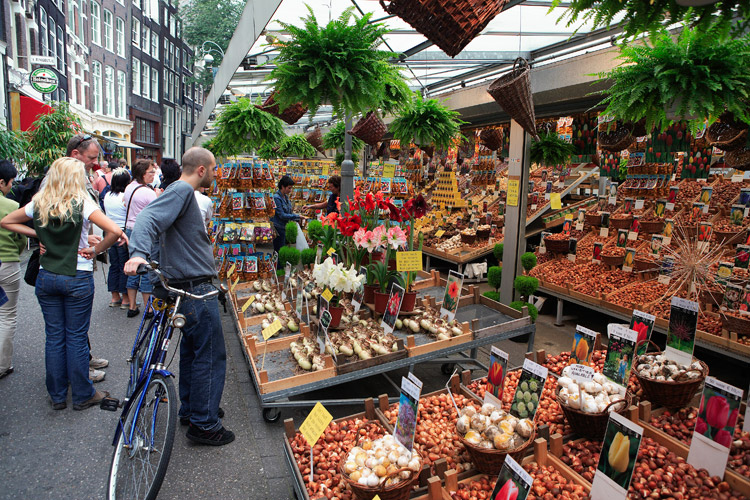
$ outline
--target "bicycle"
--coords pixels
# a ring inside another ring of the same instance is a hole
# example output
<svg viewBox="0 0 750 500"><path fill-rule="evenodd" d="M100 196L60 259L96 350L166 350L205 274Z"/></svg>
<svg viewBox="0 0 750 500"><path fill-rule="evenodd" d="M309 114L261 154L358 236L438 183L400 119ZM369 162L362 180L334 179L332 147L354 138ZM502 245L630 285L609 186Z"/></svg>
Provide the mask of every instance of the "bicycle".
<svg viewBox="0 0 750 500"><path fill-rule="evenodd" d="M144 312L128 362L130 366L130 377L125 396L121 402L115 398L105 398L100 405L101 409L115 411L122 406L122 410L113 441L114 451L108 479L107 499L156 499L167 470L176 432L178 403L175 389L172 379L174 375L168 370L170 362L165 365L170 343L175 330L183 328L187 319L179 311L183 299L203 300L219 295L219 288L204 295L194 295L184 290L169 287L167 280L159 270L157 261L138 267L138 274L145 274L150 270L155 272L168 295L165 299L151 297L144 310L154 309L154 316L148 321Z"/></svg>

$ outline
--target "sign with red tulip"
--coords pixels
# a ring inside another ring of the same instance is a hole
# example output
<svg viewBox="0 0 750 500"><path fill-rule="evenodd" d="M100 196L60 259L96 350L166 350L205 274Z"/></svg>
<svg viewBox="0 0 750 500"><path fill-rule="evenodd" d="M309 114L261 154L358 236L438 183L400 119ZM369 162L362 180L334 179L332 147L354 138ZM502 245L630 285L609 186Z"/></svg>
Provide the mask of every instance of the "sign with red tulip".
<svg viewBox="0 0 750 500"><path fill-rule="evenodd" d="M743 393L742 389L735 387L710 376L706 377L697 418L687 462L699 469L704 468L712 475L723 477L730 451Z"/></svg>
<svg viewBox="0 0 750 500"><path fill-rule="evenodd" d="M502 409L502 400L504 381L507 373L507 369L509 354L494 346L491 346L490 361L487 379L487 384L484 399L484 403L488 403Z"/></svg>
<svg viewBox="0 0 750 500"><path fill-rule="evenodd" d="M497 479L495 487L490 497L493 500L525 500L528 496L531 490L533 483L533 479L510 455L506 455L503 465Z"/></svg>
<svg viewBox="0 0 750 500"><path fill-rule="evenodd" d="M654 328L655 320L655 316L638 310L634 310L631 317L629 328L637 332L638 333L637 342L637 351L638 355L642 355L646 352L648 344L646 341L650 340Z"/></svg>

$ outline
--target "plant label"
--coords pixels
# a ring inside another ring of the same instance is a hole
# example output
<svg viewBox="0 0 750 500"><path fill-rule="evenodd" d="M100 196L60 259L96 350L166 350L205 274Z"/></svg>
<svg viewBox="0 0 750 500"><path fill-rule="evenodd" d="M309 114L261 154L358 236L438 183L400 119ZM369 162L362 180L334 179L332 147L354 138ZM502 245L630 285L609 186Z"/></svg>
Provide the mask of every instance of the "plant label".
<svg viewBox="0 0 750 500"><path fill-rule="evenodd" d="M236 266L237 265L233 263L227 272L227 277L231 277L235 270Z"/></svg>
<svg viewBox="0 0 750 500"><path fill-rule="evenodd" d="M422 251L400 251L396 253L397 271L402 272L407 272L422 271Z"/></svg>
<svg viewBox="0 0 750 500"><path fill-rule="evenodd" d="M736 253L734 262L734 266L737 268L748 269L748 264L750 260L750 246L744 245L738 245L736 249Z"/></svg>
<svg viewBox="0 0 750 500"><path fill-rule="evenodd" d="M445 231L444 230L440 230L435 233L435 237L438 238L442 237L445 233Z"/></svg>
<svg viewBox="0 0 750 500"><path fill-rule="evenodd" d="M555 192L550 194L551 209L556 210L560 210L562 207L561 202L560 193Z"/></svg>
<svg viewBox="0 0 750 500"><path fill-rule="evenodd" d="M580 364L575 364L571 365L568 374L569 377L577 382L577 383L582 384L593 380L595 371L592 367L586 365Z"/></svg>
<svg viewBox="0 0 750 500"><path fill-rule="evenodd" d="M610 500L615 498L626 499L643 435L644 429L615 412L611 412L605 433L601 452L591 489L591 500Z"/></svg>
<svg viewBox="0 0 750 500"><path fill-rule="evenodd" d="M640 229L640 217L635 215L628 234L628 240L634 241L637 240Z"/></svg>
<svg viewBox="0 0 750 500"><path fill-rule="evenodd" d="M262 330L262 335L265 341L267 340L279 331L283 327L279 319L277 319L266 328Z"/></svg>
<svg viewBox="0 0 750 500"><path fill-rule="evenodd" d="M395 283L393 283L391 287L391 292L380 325L384 330L385 332L390 334L393 332L400 310L404 295L404 288Z"/></svg>
<svg viewBox="0 0 750 500"><path fill-rule="evenodd" d="M401 387L401 391L397 421L394 430L394 436L398 442L411 451L413 447L413 443L416 430L418 402L421 394L421 386L416 384L411 378L402 377Z"/></svg>
<svg viewBox="0 0 750 500"><path fill-rule="evenodd" d="M464 275L460 273L450 270L440 310L440 317L447 317L449 322L453 320L455 317L461 293L462 285L464 279Z"/></svg>
<svg viewBox="0 0 750 500"><path fill-rule="evenodd" d="M503 499L526 500L531 490L533 483L533 478L513 459L511 455L506 455L503 465L497 479L495 488L489 498L503 500Z"/></svg>
<svg viewBox="0 0 750 500"><path fill-rule="evenodd" d="M713 377L708 376L705 381L700 405L687 462L697 468L705 468L712 475L723 477L732 444L736 423L742 397L742 389L727 384Z"/></svg>
<svg viewBox="0 0 750 500"><path fill-rule="evenodd" d="M323 252L323 245L321 244L317 244L315 264L317 265L320 264Z"/></svg>
<svg viewBox="0 0 750 500"><path fill-rule="evenodd" d="M330 302L330 301L333 296L333 294L328 287L323 291L322 296L323 300L327 301L325 302Z"/></svg>
<svg viewBox="0 0 750 500"><path fill-rule="evenodd" d="M601 242L595 242L593 247L592 258L592 262L595 263L601 263L601 254L603 247L603 243Z"/></svg>
<svg viewBox="0 0 750 500"><path fill-rule="evenodd" d="M333 419L331 415L319 401L314 407L300 426L299 430L310 446L314 447L321 435Z"/></svg>
<svg viewBox="0 0 750 500"><path fill-rule="evenodd" d="M638 355L642 355L646 352L648 345L646 341L650 340L651 335L653 332L656 316L638 310L634 310L631 317L629 328L637 332L637 349Z"/></svg>
<svg viewBox="0 0 750 500"><path fill-rule="evenodd" d="M622 270L626 272L632 272L633 270L634 261L637 249L628 247L630 248L626 248L626 252L625 257L623 263Z"/></svg>
<svg viewBox="0 0 750 500"><path fill-rule="evenodd" d="M573 344L571 351L570 362L572 364L582 364L587 365L589 364L599 333L579 325L577 325L574 335Z"/></svg>
<svg viewBox="0 0 750 500"><path fill-rule="evenodd" d="M634 209L636 210L640 210L644 208L645 199L636 199L635 202Z"/></svg>
<svg viewBox="0 0 750 500"><path fill-rule="evenodd" d="M628 236L628 230L626 229L618 229L618 233L616 242L616 246L619 247L624 248L627 246Z"/></svg>
<svg viewBox="0 0 750 500"><path fill-rule="evenodd" d="M605 359L603 374L612 381L622 387L627 387L634 356L638 333L624 325L620 324L608 324L608 329L609 343Z"/></svg>
<svg viewBox="0 0 750 500"><path fill-rule="evenodd" d="M301 323L303 320L302 311L303 313L303 303L305 299L304 292L303 288L299 288L297 292L295 303L295 311L298 319Z"/></svg>
<svg viewBox="0 0 750 500"><path fill-rule="evenodd" d="M688 365L692 364L698 316L699 306L697 302L691 301L674 296L671 300L671 306L670 319L667 334L667 343L664 353L667 358L684 365Z"/></svg>
<svg viewBox="0 0 750 500"><path fill-rule="evenodd" d="M489 370L487 378L487 384L484 399L484 403L489 403L499 408L502 408L502 402L503 388L506 375L509 356L507 353L494 346L491 347Z"/></svg>
<svg viewBox="0 0 750 500"><path fill-rule="evenodd" d="M242 313L244 313L254 301L255 299L255 295L251 295L245 302L242 307L241 310Z"/></svg>
<svg viewBox="0 0 750 500"><path fill-rule="evenodd" d="M547 368L525 358L521 375L512 402L510 413L520 419L528 418L533 421L539 404L548 373Z"/></svg>

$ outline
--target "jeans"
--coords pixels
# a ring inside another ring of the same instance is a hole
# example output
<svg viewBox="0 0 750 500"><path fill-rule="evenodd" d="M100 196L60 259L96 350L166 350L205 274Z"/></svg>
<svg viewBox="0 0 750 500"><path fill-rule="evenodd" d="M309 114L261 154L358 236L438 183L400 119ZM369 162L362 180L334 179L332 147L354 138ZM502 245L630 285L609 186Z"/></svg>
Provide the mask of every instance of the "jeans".
<svg viewBox="0 0 750 500"><path fill-rule="evenodd" d="M126 289L134 289L146 294L149 294L153 292L153 287L149 278L148 275L137 275L133 276L127 276ZM126 229L125 232L126 236L130 237L132 233L132 229Z"/></svg>
<svg viewBox="0 0 750 500"><path fill-rule="evenodd" d="M185 299L180 309L186 318L186 323L182 331L183 336L180 347L180 362L179 393L181 404L179 412L180 418L189 417L192 424L205 431L213 431L221 428L221 421L217 415L225 381L226 365L226 351L217 297L206 300L198 300ZM189 292L198 295L206 294L215 288L209 283L205 283L192 288Z"/></svg>
<svg viewBox="0 0 750 500"><path fill-rule="evenodd" d="M8 300L4 305L0 306L0 374L12 367L13 343L16 331L17 323L17 306L21 277L20 266L20 262L3 262L0 266L0 286L6 293Z"/></svg>
<svg viewBox="0 0 750 500"><path fill-rule="evenodd" d="M129 258L127 245L119 246L116 244L108 249L110 263L107 283L109 292L118 292L122 294L127 294L127 281L128 277L124 272L124 264Z"/></svg>
<svg viewBox="0 0 750 500"><path fill-rule="evenodd" d="M285 245L286 241L285 240L285 228L279 229L277 226L276 230L278 235L275 239L274 237L273 243L274 251L279 252L281 248ZM281 264L280 261L277 261L277 270Z"/></svg>
<svg viewBox="0 0 750 500"><path fill-rule="evenodd" d="M92 382L89 378L89 355L88 334L94 294L94 280L92 271L77 271L76 276L67 276L40 269L36 284L35 292L42 311L45 322L46 341L45 346L46 384L48 392L53 403L66 402L68 384L72 389L72 399L74 404L82 403L93 397L95 393Z"/></svg>

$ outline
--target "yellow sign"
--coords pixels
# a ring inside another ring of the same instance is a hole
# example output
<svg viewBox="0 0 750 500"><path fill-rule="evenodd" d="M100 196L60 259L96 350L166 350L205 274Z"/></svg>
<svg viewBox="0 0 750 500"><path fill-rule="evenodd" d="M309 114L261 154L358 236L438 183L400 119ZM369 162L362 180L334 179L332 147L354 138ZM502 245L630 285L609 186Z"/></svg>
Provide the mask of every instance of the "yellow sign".
<svg viewBox="0 0 750 500"><path fill-rule="evenodd" d="M314 407L299 429L303 436L311 447L314 446L324 431L332 420L332 416L319 401Z"/></svg>
<svg viewBox="0 0 750 500"><path fill-rule="evenodd" d="M243 305L241 309L241 312L244 313L254 301L255 299L255 295L253 295L249 297L249 298Z"/></svg>
<svg viewBox="0 0 750 500"><path fill-rule="evenodd" d="M396 166L394 165L384 165L383 168L383 172L382 177L385 178L392 178L395 176L395 172Z"/></svg>
<svg viewBox="0 0 750 500"><path fill-rule="evenodd" d="M329 290L331 289L326 288L322 294L322 298L328 302L330 302L331 298L333 297L333 293Z"/></svg>
<svg viewBox="0 0 750 500"><path fill-rule="evenodd" d="M518 206L519 194L519 189L520 181L517 179L509 179L507 187L507 197L506 206Z"/></svg>
<svg viewBox="0 0 750 500"><path fill-rule="evenodd" d="M236 266L236 264L232 264L232 265L229 269L226 276L231 277L235 270Z"/></svg>
<svg viewBox="0 0 750 500"><path fill-rule="evenodd" d="M550 195L551 209L556 210L558 210L562 208L561 202L560 193L551 193Z"/></svg>
<svg viewBox="0 0 750 500"><path fill-rule="evenodd" d="M277 319L270 325L266 328L262 330L262 333L264 340L267 340L280 330L283 327L279 319Z"/></svg>
<svg viewBox="0 0 750 500"><path fill-rule="evenodd" d="M231 283L230 287L230 291L233 291L236 286L240 280L240 278L238 275L234 282Z"/></svg>
<svg viewBox="0 0 750 500"><path fill-rule="evenodd" d="M439 238L443 236L445 233L445 231L444 230L440 230L435 233L435 237Z"/></svg>
<svg viewBox="0 0 750 500"><path fill-rule="evenodd" d="M328 249L327 254L329 256L331 256L334 252L335 254L335 249L332 247Z"/></svg>
<svg viewBox="0 0 750 500"><path fill-rule="evenodd" d="M397 271L401 272L408 271L422 271L422 251L405 251L396 253L397 267Z"/></svg>
<svg viewBox="0 0 750 500"><path fill-rule="evenodd" d="M329 167L328 165L324 165L322 168L322 174L320 175L327 176L329 175Z"/></svg>

